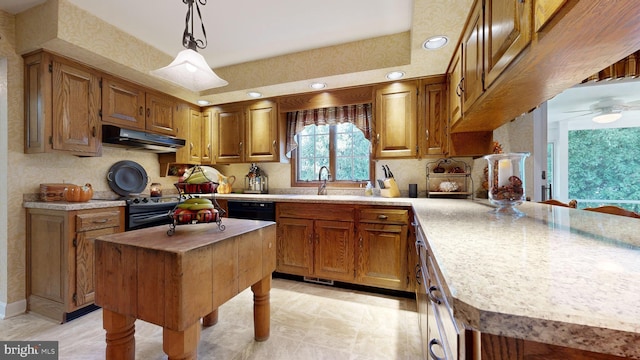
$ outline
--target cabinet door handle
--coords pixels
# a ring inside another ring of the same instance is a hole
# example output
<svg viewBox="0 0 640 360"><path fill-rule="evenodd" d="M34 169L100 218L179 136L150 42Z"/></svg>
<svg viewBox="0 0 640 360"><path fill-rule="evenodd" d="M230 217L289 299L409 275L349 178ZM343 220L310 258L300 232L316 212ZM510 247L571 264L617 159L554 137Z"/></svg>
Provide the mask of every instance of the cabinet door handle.
<svg viewBox="0 0 640 360"><path fill-rule="evenodd" d="M308 241L309 245L312 245L313 241L313 234L309 234Z"/></svg>
<svg viewBox="0 0 640 360"><path fill-rule="evenodd" d="M427 294L429 299L433 302L439 305L443 302L432 293L439 290L436 286L432 286L428 288Z"/></svg>
<svg viewBox="0 0 640 360"><path fill-rule="evenodd" d="M426 141L430 140L429 139L429 131L427 128L426 133Z"/></svg>
<svg viewBox="0 0 640 360"><path fill-rule="evenodd" d="M273 149L276 149L276 140L273 140L272 145Z"/></svg>
<svg viewBox="0 0 640 360"><path fill-rule="evenodd" d="M462 77L458 84L456 88L456 95L459 97L461 97L464 90L462 86L463 80L464 82L464 77Z"/></svg>
<svg viewBox="0 0 640 360"><path fill-rule="evenodd" d="M139 108L139 115L144 115L144 109L141 105Z"/></svg>
<svg viewBox="0 0 640 360"><path fill-rule="evenodd" d="M150 108L147 108L146 113L147 117L150 117Z"/></svg>
<svg viewBox="0 0 640 360"><path fill-rule="evenodd" d="M95 138L97 135L97 130L95 126L92 128L92 136Z"/></svg>
<svg viewBox="0 0 640 360"><path fill-rule="evenodd" d="M442 344L438 339L434 338L429 341L429 346L428 344L430 358L434 360L445 360L445 358L438 357L433 350L433 347L436 346L436 345L441 347L442 349Z"/></svg>
<svg viewBox="0 0 640 360"><path fill-rule="evenodd" d="M315 234L316 242L316 244L319 244L320 242L320 238L319 234Z"/></svg>
<svg viewBox="0 0 640 360"><path fill-rule="evenodd" d="M194 146L192 142L190 142L190 150L193 150Z"/></svg>
<svg viewBox="0 0 640 360"><path fill-rule="evenodd" d="M240 142L239 144L239 148L242 152L243 146L243 142Z"/></svg>
<svg viewBox="0 0 640 360"><path fill-rule="evenodd" d="M421 285L422 283L422 278L421 280L422 274L422 269L420 264L416 264L415 270L416 274L416 281L418 285Z"/></svg>

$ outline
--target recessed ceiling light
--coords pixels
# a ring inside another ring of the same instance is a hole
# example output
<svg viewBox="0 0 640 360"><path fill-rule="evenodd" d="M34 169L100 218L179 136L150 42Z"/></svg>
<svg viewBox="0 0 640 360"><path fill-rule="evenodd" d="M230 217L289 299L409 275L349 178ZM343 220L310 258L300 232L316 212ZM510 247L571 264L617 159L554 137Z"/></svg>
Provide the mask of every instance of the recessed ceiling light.
<svg viewBox="0 0 640 360"><path fill-rule="evenodd" d="M323 89L328 85L325 83L315 82L310 85L311 88L316 89Z"/></svg>
<svg viewBox="0 0 640 360"><path fill-rule="evenodd" d="M434 36L432 37L427 39L423 44L423 48L428 50L432 50L441 48L445 46L448 42L448 38L445 36Z"/></svg>
<svg viewBox="0 0 640 360"><path fill-rule="evenodd" d="M262 97L262 93L255 91L251 91L247 93L247 95L253 98L257 98Z"/></svg>
<svg viewBox="0 0 640 360"><path fill-rule="evenodd" d="M202 106L209 105L210 103L209 101L205 100L198 100L197 103Z"/></svg>
<svg viewBox="0 0 640 360"><path fill-rule="evenodd" d="M390 73L386 74L386 78L390 80L396 80L401 78L404 77L405 73L401 71L394 71L392 72L388 72Z"/></svg>

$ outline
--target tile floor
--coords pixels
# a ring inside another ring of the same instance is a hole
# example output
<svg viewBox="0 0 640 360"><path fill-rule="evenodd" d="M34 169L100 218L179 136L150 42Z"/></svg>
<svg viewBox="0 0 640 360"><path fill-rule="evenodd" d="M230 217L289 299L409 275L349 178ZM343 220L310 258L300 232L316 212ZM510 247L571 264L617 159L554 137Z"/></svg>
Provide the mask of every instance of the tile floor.
<svg viewBox="0 0 640 360"><path fill-rule="evenodd" d="M266 343L253 341L252 292L248 289L220 307L218 325L202 329L198 352L198 359L272 359L276 360L347 359L353 360L366 359L422 359L422 354L415 300L284 279L275 278L272 283L271 298L271 337ZM61 325L33 314L27 314L0 321L0 340L50 340L59 341L59 360L82 360L105 359L105 344L101 309ZM166 359L166 355L162 352L162 329L158 326L137 320L136 325L136 358L145 360Z"/></svg>

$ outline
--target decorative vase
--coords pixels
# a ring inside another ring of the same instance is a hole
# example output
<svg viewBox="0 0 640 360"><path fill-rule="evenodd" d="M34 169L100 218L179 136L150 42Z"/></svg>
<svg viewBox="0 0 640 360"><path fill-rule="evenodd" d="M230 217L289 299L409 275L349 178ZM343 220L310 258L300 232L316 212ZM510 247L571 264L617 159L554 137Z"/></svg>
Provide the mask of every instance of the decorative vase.
<svg viewBox="0 0 640 360"><path fill-rule="evenodd" d="M488 162L488 180L489 186L488 193L488 197L491 203L497 206L496 213L515 214L522 214L515 207L521 204L525 201L525 170L524 165L525 159L531 154L527 152L516 153L494 154L483 156Z"/></svg>

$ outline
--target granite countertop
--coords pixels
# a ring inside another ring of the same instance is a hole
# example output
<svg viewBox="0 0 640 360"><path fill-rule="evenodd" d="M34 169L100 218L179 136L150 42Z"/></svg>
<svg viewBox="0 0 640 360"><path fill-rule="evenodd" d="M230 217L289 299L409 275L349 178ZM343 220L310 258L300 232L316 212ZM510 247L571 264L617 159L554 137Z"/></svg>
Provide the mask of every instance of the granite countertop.
<svg viewBox="0 0 640 360"><path fill-rule="evenodd" d="M443 279L455 318L465 326L483 332L640 359L640 307L637 302L640 295L640 222L636 219L534 203L524 203L518 208L526 215L519 218L494 215L486 202L434 199L413 201L413 206Z"/></svg>
<svg viewBox="0 0 640 360"><path fill-rule="evenodd" d="M87 202L77 202L55 201L46 202L44 201L27 201L23 202L23 207L27 208L70 211L75 210L81 210L114 207L127 206L124 200L91 200Z"/></svg>

